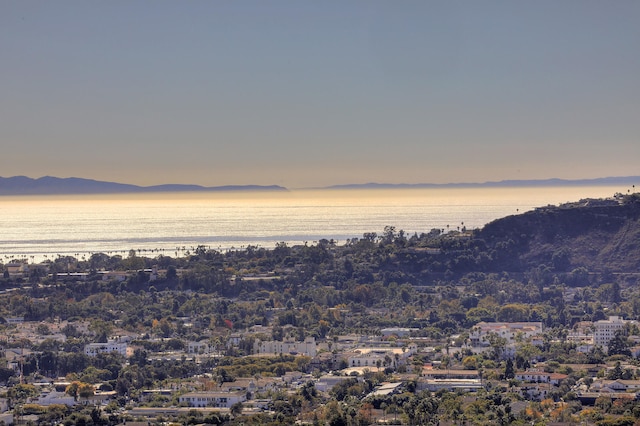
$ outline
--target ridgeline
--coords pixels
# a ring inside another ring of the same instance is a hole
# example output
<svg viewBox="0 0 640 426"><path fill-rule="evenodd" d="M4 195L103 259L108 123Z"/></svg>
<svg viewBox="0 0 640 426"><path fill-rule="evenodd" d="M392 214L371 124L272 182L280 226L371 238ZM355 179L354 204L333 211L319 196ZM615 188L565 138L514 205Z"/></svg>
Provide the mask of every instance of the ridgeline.
<svg viewBox="0 0 640 426"><path fill-rule="evenodd" d="M638 220L640 213L640 196L636 194L624 196L618 193L614 198L605 200L589 199L557 206L542 207L520 215L507 217L491 222L476 234L476 238L482 239L491 247L510 259L506 266L520 270L525 270L542 265L547 265L557 272L566 272L579 267L584 267L590 271L635 272L640 272L640 224Z"/></svg>

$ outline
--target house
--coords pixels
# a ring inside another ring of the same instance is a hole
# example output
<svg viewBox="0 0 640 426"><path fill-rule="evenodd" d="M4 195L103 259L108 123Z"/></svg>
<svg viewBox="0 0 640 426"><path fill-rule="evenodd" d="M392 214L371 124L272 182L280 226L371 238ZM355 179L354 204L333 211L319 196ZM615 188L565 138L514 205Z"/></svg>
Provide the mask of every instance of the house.
<svg viewBox="0 0 640 426"><path fill-rule="evenodd" d="M13 425L14 423L14 413L12 412L3 412L0 416L0 422L3 422L3 424L8 425Z"/></svg>
<svg viewBox="0 0 640 426"><path fill-rule="evenodd" d="M420 329L414 328L393 327L389 328L385 328L381 329L382 338L386 338L394 336L401 338L408 337L412 331L417 331Z"/></svg>
<svg viewBox="0 0 640 426"><path fill-rule="evenodd" d="M105 281L115 281L122 282L126 280L128 276L127 272L123 271L105 271L107 272L102 272L102 280Z"/></svg>
<svg viewBox="0 0 640 426"><path fill-rule="evenodd" d="M85 345L84 349L84 353L89 356L95 356L101 353L110 353L115 352L123 356L127 357L132 355L132 350L126 342L122 343L112 341L105 343L90 343Z"/></svg>
<svg viewBox="0 0 640 426"><path fill-rule="evenodd" d="M212 407L229 408L235 404L246 401L246 392L239 391L231 392L209 391L204 391L202 392L192 392L184 394L179 397L179 402L188 404L191 407Z"/></svg>
<svg viewBox="0 0 640 426"><path fill-rule="evenodd" d="M209 345L205 342L204 341L198 342L192 341L187 343L187 353L192 354L208 354L210 350Z"/></svg>
<svg viewBox="0 0 640 426"><path fill-rule="evenodd" d="M6 348L5 351L4 356L7 361L7 367L17 371L21 371L21 366L24 361L25 357L26 357L33 353L30 349L22 348Z"/></svg>
<svg viewBox="0 0 640 426"><path fill-rule="evenodd" d="M259 377L255 378L238 378L232 382L223 382L216 390L224 392L237 392L242 391L246 393L264 392L275 389L282 385L282 379L270 377Z"/></svg>
<svg viewBox="0 0 640 426"><path fill-rule="evenodd" d="M469 392L476 391L482 388L481 380L477 379L456 379L452 378L434 379L420 377L417 382L416 390L428 390L433 392L444 389L450 391L460 391Z"/></svg>
<svg viewBox="0 0 640 426"><path fill-rule="evenodd" d="M311 337L307 337L303 342L283 341L266 341L256 340L254 344L254 352L257 354L298 354L312 357L316 356L317 348L315 338Z"/></svg>
<svg viewBox="0 0 640 426"><path fill-rule="evenodd" d="M385 382L376 387L373 391L368 394L367 397L384 396L395 394L400 392L403 386L403 382Z"/></svg>
<svg viewBox="0 0 640 426"><path fill-rule="evenodd" d="M232 333L228 336L227 343L227 348L237 347L239 346L241 341L244 339L244 335L241 333L235 332L237 333Z"/></svg>
<svg viewBox="0 0 640 426"><path fill-rule="evenodd" d="M110 400L114 399L117 395L117 391L100 391L102 392L97 392L93 395L87 398L86 402L93 405L106 405Z"/></svg>
<svg viewBox="0 0 640 426"><path fill-rule="evenodd" d="M357 350L348 354L347 361L347 365L350 367L373 367L384 366L382 367L390 366L395 364L395 360L391 351L380 349L382 350L364 351Z"/></svg>
<svg viewBox="0 0 640 426"><path fill-rule="evenodd" d="M448 369L444 370L434 369L430 367L424 367L422 371L423 376L428 379L479 379L481 374L476 370L450 370Z"/></svg>
<svg viewBox="0 0 640 426"><path fill-rule="evenodd" d="M563 380L567 379L568 375L557 373L552 373L541 371L530 370L530 371L519 372L515 374L515 379L523 382L530 383L547 383L553 385L559 385Z"/></svg>
<svg viewBox="0 0 640 426"><path fill-rule="evenodd" d="M568 333L566 339L569 342L575 343L580 346L585 345L583 346L593 345L594 341L594 327L593 322L587 321L582 321L575 324L572 329Z"/></svg>
<svg viewBox="0 0 640 426"><path fill-rule="evenodd" d="M315 384L315 388L319 391L324 392L331 390L334 386L345 381L355 379L351 376L338 376L327 374L325 374L318 379Z"/></svg>
<svg viewBox="0 0 640 426"><path fill-rule="evenodd" d="M53 390L55 391L43 391L33 402L43 406L47 406L57 404L61 404L65 405L72 406L76 404L75 398L69 395L64 392L60 392Z"/></svg>
<svg viewBox="0 0 640 426"><path fill-rule="evenodd" d="M490 346L490 335L495 335L506 340L507 345L515 343L519 340L526 340L542 334L542 322L515 322L511 323L503 322L480 322L473 327L470 331L469 336L472 346Z"/></svg>
<svg viewBox="0 0 640 426"><path fill-rule="evenodd" d="M539 384L533 383L518 387L518 393L524 398L528 400L539 401L546 399L551 389L548 384Z"/></svg>
<svg viewBox="0 0 640 426"><path fill-rule="evenodd" d="M27 263L19 262L11 262L4 265L5 271L7 271L11 277L19 277L26 276L29 271L29 267Z"/></svg>
<svg viewBox="0 0 640 426"><path fill-rule="evenodd" d="M636 392L640 391L640 380L626 380L619 379L615 380L597 380L592 383L590 390L594 391L603 392Z"/></svg>
<svg viewBox="0 0 640 426"><path fill-rule="evenodd" d="M405 363L406 359L416 353L418 348L416 344L411 344L406 347L361 347L350 352L342 354L346 359L348 367L377 367L379 363L381 367L396 367L400 364Z"/></svg>

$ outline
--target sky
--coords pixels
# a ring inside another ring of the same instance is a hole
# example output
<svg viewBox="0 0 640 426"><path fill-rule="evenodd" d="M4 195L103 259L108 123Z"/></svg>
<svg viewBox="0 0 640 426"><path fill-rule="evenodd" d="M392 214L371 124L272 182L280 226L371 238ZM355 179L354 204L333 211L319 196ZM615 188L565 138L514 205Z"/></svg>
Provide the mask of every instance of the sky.
<svg viewBox="0 0 640 426"><path fill-rule="evenodd" d="M640 2L634 0L438 1L162 1L54 1L6 0L0 6L0 175L78 177L144 185L179 183L210 186L256 184L301 188L353 183L438 183L557 178L573 179L640 175Z"/></svg>

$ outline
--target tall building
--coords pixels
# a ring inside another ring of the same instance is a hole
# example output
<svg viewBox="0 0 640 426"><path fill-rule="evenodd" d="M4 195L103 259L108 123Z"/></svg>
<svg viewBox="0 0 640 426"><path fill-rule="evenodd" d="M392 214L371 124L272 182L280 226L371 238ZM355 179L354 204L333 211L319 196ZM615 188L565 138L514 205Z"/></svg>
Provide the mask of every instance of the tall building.
<svg viewBox="0 0 640 426"><path fill-rule="evenodd" d="M624 328L625 324L629 322L623 319L618 316L609 316L608 320L601 320L594 322L594 344L597 346L601 346L606 347L611 339L615 336L616 331L620 330Z"/></svg>

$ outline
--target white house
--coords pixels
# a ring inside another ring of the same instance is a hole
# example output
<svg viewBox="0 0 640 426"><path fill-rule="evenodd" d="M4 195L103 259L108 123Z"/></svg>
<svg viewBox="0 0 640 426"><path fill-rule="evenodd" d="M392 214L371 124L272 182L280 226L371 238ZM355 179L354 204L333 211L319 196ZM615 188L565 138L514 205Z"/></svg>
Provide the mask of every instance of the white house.
<svg viewBox="0 0 640 426"><path fill-rule="evenodd" d="M636 392L640 391L640 380L624 380L620 379L616 380L602 380L595 380L591 386L590 389L594 391L605 392Z"/></svg>
<svg viewBox="0 0 640 426"><path fill-rule="evenodd" d="M192 354L208 354L210 350L209 345L205 342L204 341L198 342L192 341L187 343L187 353Z"/></svg>
<svg viewBox="0 0 640 426"><path fill-rule="evenodd" d="M542 322L515 322L511 323L505 322L480 322L473 327L470 331L469 337L473 346L489 346L489 339L492 334L505 339L507 345L514 343L521 339L525 340L536 336L542 334Z"/></svg>
<svg viewBox="0 0 640 426"><path fill-rule="evenodd" d="M102 275L102 280L106 281L110 281L114 280L120 282L121 282L125 281L128 277L128 276L127 272L123 271L107 271L101 273Z"/></svg>
<svg viewBox="0 0 640 426"><path fill-rule="evenodd" d="M554 385L559 385L561 381L565 380L568 376L564 374L556 373L550 373L542 371L526 371L522 372L515 373L515 379L523 382L534 383L548 383Z"/></svg>
<svg viewBox="0 0 640 426"><path fill-rule="evenodd" d="M367 351L363 353L357 350L348 355L347 361L348 367L376 367L379 363L381 367L391 366L395 364L395 359L393 353L387 350L371 351ZM387 358L385 361L385 355Z"/></svg>
<svg viewBox="0 0 640 426"><path fill-rule="evenodd" d="M319 391L324 392L328 391L336 385L345 381L353 379L353 377L349 376L336 376L328 374L325 374L318 379L315 384L315 388Z"/></svg>
<svg viewBox="0 0 640 426"><path fill-rule="evenodd" d="M551 389L548 384L542 384L532 383L518 388L519 394L527 399L532 400L540 401L547 398L547 396Z"/></svg>
<svg viewBox="0 0 640 426"><path fill-rule="evenodd" d="M396 336L400 338L408 337L412 331L417 331L420 329L414 328L392 327L386 328L381 329L381 333L383 337L387 337Z"/></svg>
<svg viewBox="0 0 640 426"><path fill-rule="evenodd" d="M317 353L317 346L314 337L307 337L304 342L283 341L285 342L277 341L264 341L256 340L254 344L254 352L257 354L296 354L314 357Z"/></svg>
<svg viewBox="0 0 640 426"><path fill-rule="evenodd" d="M106 343L90 343L85 345L84 349L84 353L89 356L95 356L101 353L110 353L115 352L121 355L126 357L131 355L131 351L127 343L120 343L111 341Z"/></svg>
<svg viewBox="0 0 640 426"><path fill-rule="evenodd" d="M33 402L43 406L47 406L55 404L61 404L65 405L72 406L76 404L75 398L69 395L64 392L52 391L43 391Z"/></svg>
<svg viewBox="0 0 640 426"><path fill-rule="evenodd" d="M181 395L179 398L179 403L186 403L192 407L212 407L229 408L233 405L239 402L241 403L246 401L246 392L230 392L208 391L201 392L192 392Z"/></svg>

